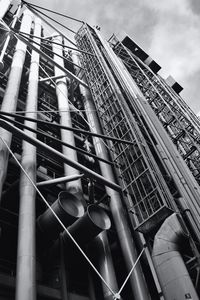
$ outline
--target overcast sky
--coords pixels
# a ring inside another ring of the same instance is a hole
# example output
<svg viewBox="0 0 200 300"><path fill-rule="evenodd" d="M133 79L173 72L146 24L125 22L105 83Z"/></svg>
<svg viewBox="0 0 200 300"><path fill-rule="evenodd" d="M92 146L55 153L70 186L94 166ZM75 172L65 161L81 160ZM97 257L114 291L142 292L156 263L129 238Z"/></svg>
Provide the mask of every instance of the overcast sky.
<svg viewBox="0 0 200 300"><path fill-rule="evenodd" d="M114 33L124 31L129 35L156 61L162 66L162 74L165 78L170 74L183 86L184 90L181 95L190 106L196 114L200 109L200 98L199 94L200 78L200 0L103 0L26 0L31 3L43 6L85 21L91 25L100 25L103 36L107 39ZM63 18L63 24L77 29L76 23L71 23L67 20Z"/></svg>

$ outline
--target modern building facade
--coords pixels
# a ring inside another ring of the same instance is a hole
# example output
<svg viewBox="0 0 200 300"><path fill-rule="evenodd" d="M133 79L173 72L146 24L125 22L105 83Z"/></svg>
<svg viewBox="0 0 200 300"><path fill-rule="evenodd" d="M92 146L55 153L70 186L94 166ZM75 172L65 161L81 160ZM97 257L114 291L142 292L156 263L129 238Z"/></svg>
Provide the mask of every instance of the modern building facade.
<svg viewBox="0 0 200 300"><path fill-rule="evenodd" d="M73 41L45 19L38 8L25 2L17 7L12 6L9 1L1 1L2 7L1 11L0 62L1 66L0 81L0 98L1 102L0 119L0 191L1 195L0 218L1 238L0 257L0 299L34 300L39 299L85 300L112 299L136 300L157 299L170 300L199 299L200 292L199 287L200 197L200 121L179 95L182 88L171 76L166 80L159 75L160 66L128 36L118 37L114 35L107 41L102 38L99 29L82 22L80 28L75 34ZM51 25L51 34L47 34L47 30Z"/></svg>

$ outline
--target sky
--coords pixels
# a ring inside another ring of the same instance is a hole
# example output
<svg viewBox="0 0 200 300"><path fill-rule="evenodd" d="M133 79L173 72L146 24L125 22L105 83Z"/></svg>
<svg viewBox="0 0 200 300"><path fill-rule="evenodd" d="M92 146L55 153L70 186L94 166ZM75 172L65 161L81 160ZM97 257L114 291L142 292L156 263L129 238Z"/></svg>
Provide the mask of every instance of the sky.
<svg viewBox="0 0 200 300"><path fill-rule="evenodd" d="M162 68L160 73L165 79L171 74L175 79L184 89L180 94L186 102L196 114L200 111L200 97L199 93L200 77L200 0L102 0L27 0L27 2L39 5L84 21L88 23L92 26L100 25L102 34L107 40L113 33L117 34L124 31L157 62ZM75 30L79 27L78 23L69 21L68 19L57 17L53 14L53 18L57 19L67 26Z"/></svg>

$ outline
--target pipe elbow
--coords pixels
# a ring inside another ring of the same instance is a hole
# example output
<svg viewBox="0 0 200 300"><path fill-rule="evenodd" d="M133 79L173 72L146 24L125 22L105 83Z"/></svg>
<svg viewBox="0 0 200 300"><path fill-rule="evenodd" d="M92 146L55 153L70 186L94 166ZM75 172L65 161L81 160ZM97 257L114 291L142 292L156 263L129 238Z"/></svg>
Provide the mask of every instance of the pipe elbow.
<svg viewBox="0 0 200 300"><path fill-rule="evenodd" d="M157 233L154 240L153 251L153 257L159 256L168 252L174 251L178 251L180 247L181 244L184 240L189 238L189 233L182 219L178 214L174 213L166 219Z"/></svg>
<svg viewBox="0 0 200 300"><path fill-rule="evenodd" d="M180 251L184 246L184 242L189 238L189 234L185 225L181 218L178 214L174 213L166 219L157 233L154 239L154 243L152 255L153 260L158 277L162 288L163 294L166 300L172 300L170 299L178 300L187 299L186 297L190 297L189 299L197 300L199 299L190 276L184 262L182 257Z"/></svg>

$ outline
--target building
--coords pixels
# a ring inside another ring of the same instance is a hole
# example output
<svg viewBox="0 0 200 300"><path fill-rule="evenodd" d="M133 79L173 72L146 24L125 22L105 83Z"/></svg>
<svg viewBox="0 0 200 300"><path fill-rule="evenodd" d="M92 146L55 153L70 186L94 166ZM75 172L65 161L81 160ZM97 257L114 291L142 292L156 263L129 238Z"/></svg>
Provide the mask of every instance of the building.
<svg viewBox="0 0 200 300"><path fill-rule="evenodd" d="M1 1L1 49L0 98L1 102L0 119L1 132L0 137L0 188L1 196L0 219L1 236L0 261L0 299L32 300L37 299L64 299L77 300L120 299L129 300L164 299L168 300L199 299L199 285L200 197L199 154L200 122L178 93L183 89L171 76L165 81L158 73L161 67L128 36L120 37L113 35L107 43L101 36L99 29L83 23L75 35L76 44L54 27L51 36L46 36L47 23L34 6L26 3L16 9L7 1Z"/></svg>

